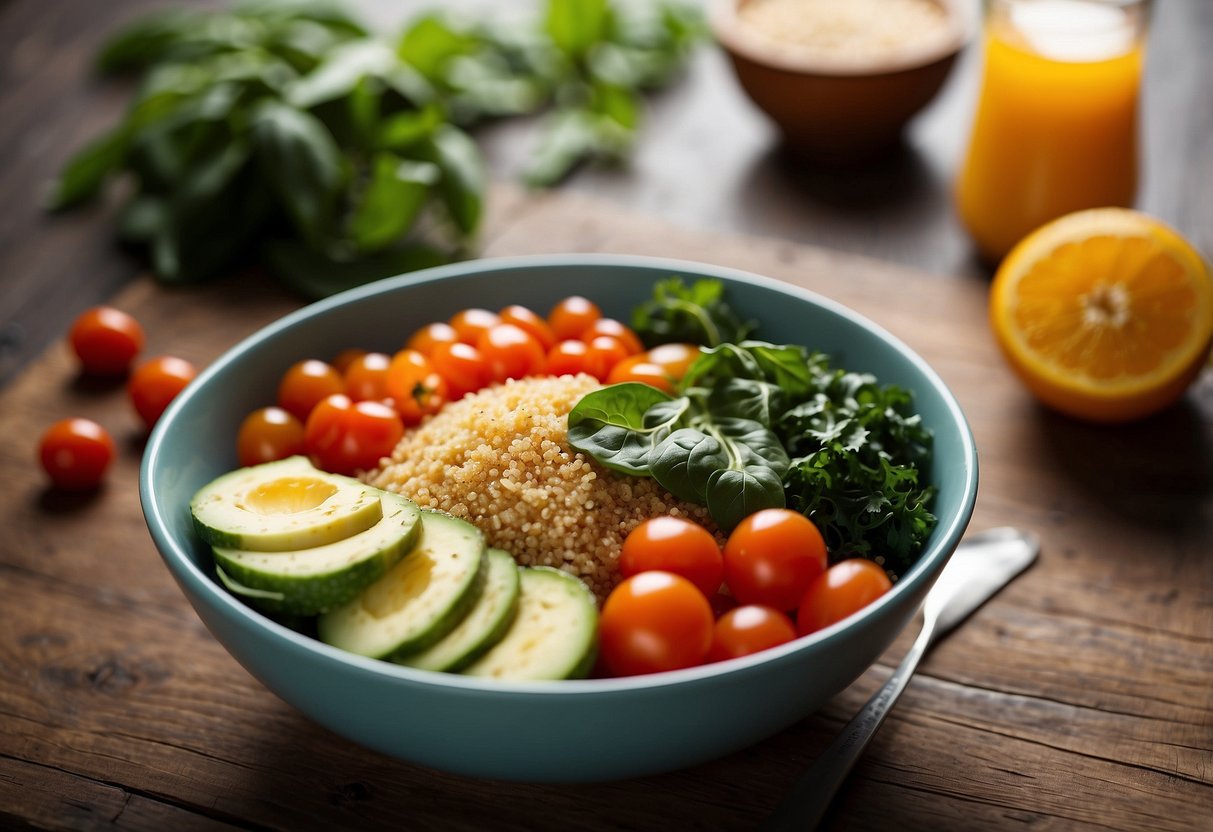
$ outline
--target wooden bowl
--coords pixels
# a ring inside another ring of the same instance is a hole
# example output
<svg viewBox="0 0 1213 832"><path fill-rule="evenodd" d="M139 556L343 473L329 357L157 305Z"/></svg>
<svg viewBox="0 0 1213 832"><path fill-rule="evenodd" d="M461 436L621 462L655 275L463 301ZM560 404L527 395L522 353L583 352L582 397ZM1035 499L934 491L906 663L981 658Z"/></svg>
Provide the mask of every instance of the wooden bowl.
<svg viewBox="0 0 1213 832"><path fill-rule="evenodd" d="M946 31L921 40L910 37L893 48L865 55L832 56L793 41L761 32L742 18L738 11L751 0L717 0L711 8L710 21L716 40L727 53L739 83L753 102L778 125L790 150L809 159L829 163L859 163L871 159L896 144L907 122L933 99L945 82L959 53L971 38L974 22L963 0L930 0L945 11Z"/></svg>

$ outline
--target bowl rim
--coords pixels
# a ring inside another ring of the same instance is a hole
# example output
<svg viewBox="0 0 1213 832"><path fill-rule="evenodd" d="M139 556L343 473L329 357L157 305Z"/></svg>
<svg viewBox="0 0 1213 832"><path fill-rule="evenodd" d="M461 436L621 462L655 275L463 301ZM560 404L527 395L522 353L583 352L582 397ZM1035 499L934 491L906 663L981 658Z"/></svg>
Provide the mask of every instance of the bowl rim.
<svg viewBox="0 0 1213 832"><path fill-rule="evenodd" d="M140 468L139 494L145 521L160 556L188 596L202 596L218 614L238 620L242 626L270 630L294 649L314 653L357 671L390 678L397 683L441 687L454 691L504 695L555 695L596 696L704 683L761 665L778 665L837 637L861 619L883 615L900 597L915 591L925 582L933 581L961 539L974 511L978 482L978 460L974 437L956 398L935 371L915 351L875 322L830 298L791 283L744 270L689 260L629 254L570 253L487 257L410 272L356 287L304 306L281 317L240 340L214 360L170 404L149 435ZM183 507L165 505L158 497L157 463L179 413L186 409L212 378L220 374L241 355L286 330L352 302L429 283L485 272L585 266L641 268L723 278L797 296L866 329L914 366L938 392L960 435L964 465L959 512L938 528L912 568L885 594L859 613L822 630L752 655L684 669L628 677L527 682L485 679L416 669L347 652L284 626L244 604L196 565L189 552L167 533L167 515Z"/></svg>
<svg viewBox="0 0 1213 832"><path fill-rule="evenodd" d="M877 58L846 59L828 57L792 43L780 41L755 31L741 20L738 14L739 7L749 0L709 0L708 23L718 43L733 55L767 67L797 74L844 78L864 78L907 72L955 57L970 43L976 30L978 16L966 0L931 0L944 9L949 26L947 36L923 46L912 44Z"/></svg>

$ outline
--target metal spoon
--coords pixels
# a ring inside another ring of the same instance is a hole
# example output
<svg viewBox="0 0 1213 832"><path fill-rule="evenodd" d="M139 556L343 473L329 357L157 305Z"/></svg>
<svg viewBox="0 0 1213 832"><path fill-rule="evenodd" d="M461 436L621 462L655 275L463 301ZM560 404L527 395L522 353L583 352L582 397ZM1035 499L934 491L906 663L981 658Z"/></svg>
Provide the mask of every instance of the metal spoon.
<svg viewBox="0 0 1213 832"><path fill-rule="evenodd" d="M905 687L927 650L1035 561L1041 543L1035 534L1004 526L969 536L961 542L924 601L922 630L902 661L881 689L877 691L813 765L798 781L764 826L765 830L811 830L819 824L834 796Z"/></svg>

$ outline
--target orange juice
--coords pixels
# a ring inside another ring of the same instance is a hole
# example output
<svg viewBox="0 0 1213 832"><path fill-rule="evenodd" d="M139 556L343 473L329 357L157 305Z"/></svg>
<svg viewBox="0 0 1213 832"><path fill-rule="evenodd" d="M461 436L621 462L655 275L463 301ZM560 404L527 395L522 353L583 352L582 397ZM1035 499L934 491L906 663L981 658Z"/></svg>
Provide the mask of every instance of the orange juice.
<svg viewBox="0 0 1213 832"><path fill-rule="evenodd" d="M960 217L984 258L996 262L1026 234L1053 218L1084 208L1132 205L1137 188L1138 102L1143 60L1144 10L1125 3L1099 3L1086 0L994 0L986 26L983 86L968 152L956 187Z"/></svg>

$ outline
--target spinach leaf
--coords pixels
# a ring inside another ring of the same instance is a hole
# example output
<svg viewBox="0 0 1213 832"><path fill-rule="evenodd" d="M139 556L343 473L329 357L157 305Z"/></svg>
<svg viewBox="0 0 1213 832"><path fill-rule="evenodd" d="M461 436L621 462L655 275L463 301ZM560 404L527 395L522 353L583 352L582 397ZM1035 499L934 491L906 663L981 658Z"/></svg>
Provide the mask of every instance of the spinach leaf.
<svg viewBox="0 0 1213 832"><path fill-rule="evenodd" d="M752 322L743 322L725 301L723 284L717 280L702 279L688 285L679 276L672 276L655 286L651 299L636 307L632 316L632 326L647 347L673 342L690 343L711 347L743 341L753 327Z"/></svg>
<svg viewBox="0 0 1213 832"><path fill-rule="evenodd" d="M614 385L589 393L581 399L568 415L568 440L571 447L586 453L608 468L630 475L649 475L650 454L655 440L660 441L677 422L686 406L657 389L645 384L632 382ZM658 409L654 418L649 412L667 405L667 410Z"/></svg>

